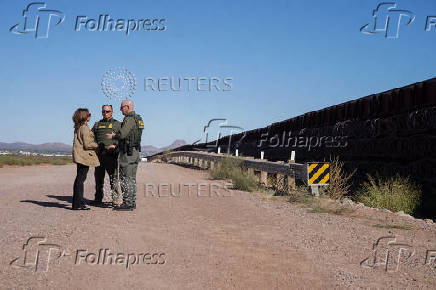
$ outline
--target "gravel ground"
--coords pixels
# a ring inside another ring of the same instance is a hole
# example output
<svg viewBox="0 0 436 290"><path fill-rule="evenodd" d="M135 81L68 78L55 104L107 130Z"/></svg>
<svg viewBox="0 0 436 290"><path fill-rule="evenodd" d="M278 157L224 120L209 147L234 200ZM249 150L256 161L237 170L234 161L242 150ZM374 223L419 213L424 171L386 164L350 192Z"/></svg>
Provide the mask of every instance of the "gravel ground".
<svg viewBox="0 0 436 290"><path fill-rule="evenodd" d="M345 288L436 289L436 225L431 221L424 221L381 210L375 210L351 203L347 205L351 210L341 215L312 212L301 204L288 202L286 198L273 198L263 193L251 193L228 190L226 182L209 180L206 172L184 168L169 164L141 163L138 170L137 210L130 212L115 212L108 208L93 208L89 211L71 211L72 184L75 176L75 166L41 166L17 168L0 168L0 215L1 229L0 280L2 289L117 289L123 287L133 289L295 289ZM94 190L93 170L91 168L85 186L85 197L91 201ZM170 196L166 183L171 184L174 196ZM162 184L157 195L157 184Z"/></svg>

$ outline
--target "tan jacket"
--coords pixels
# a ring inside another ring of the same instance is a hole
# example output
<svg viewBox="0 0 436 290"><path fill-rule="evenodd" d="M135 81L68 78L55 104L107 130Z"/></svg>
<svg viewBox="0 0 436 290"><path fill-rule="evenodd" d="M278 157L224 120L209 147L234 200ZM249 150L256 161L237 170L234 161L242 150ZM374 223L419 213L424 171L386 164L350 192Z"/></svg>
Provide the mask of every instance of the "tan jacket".
<svg viewBox="0 0 436 290"><path fill-rule="evenodd" d="M74 132L73 155L73 162L82 164L88 166L96 167L100 165L97 155L94 149L98 148L98 144L94 140L94 134L89 128L87 124L85 124L80 127Z"/></svg>

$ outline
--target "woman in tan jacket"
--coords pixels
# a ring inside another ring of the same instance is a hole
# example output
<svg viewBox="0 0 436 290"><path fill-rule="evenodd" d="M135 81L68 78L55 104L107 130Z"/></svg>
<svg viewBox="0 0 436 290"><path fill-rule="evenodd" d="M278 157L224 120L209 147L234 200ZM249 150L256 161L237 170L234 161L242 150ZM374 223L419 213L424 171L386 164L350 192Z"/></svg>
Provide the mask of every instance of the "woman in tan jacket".
<svg viewBox="0 0 436 290"><path fill-rule="evenodd" d="M84 183L86 179L89 168L89 166L95 167L100 165L97 155L95 151L98 149L98 145L94 140L94 135L87 124L91 116L88 109L84 108L78 108L75 112L72 118L74 123L74 133L73 156L73 162L77 164L77 173L73 189L73 195L72 210L89 210L90 208L85 205L83 201Z"/></svg>

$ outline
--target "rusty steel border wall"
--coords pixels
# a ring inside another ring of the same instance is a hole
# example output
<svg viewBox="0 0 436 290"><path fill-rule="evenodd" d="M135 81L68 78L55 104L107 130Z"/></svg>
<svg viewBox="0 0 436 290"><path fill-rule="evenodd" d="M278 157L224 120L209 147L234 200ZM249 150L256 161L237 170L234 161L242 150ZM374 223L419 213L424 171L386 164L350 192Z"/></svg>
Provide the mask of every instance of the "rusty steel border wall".
<svg viewBox="0 0 436 290"><path fill-rule="evenodd" d="M314 161L323 161L336 156L344 161L348 170L358 168L354 179L358 183L368 174L379 174L384 177L390 177L396 175L409 176L424 187L423 212L433 211L436 206L436 77L428 80L364 97L308 113L280 122L274 123L266 127L252 130L231 136L231 145L228 149L229 135L218 140L222 152L234 152L237 147L241 155L259 157L260 151L264 151L265 158L272 161L288 161L292 151L296 152L296 162L302 163ZM316 137L323 137L321 145L310 148L304 142L312 138L313 145ZM193 145L185 145L175 150L194 151ZM203 149L216 143L211 142L207 144L199 144L196 149ZM274 138L274 144L264 140ZM329 142L340 139L342 142ZM237 140L242 140L238 145Z"/></svg>

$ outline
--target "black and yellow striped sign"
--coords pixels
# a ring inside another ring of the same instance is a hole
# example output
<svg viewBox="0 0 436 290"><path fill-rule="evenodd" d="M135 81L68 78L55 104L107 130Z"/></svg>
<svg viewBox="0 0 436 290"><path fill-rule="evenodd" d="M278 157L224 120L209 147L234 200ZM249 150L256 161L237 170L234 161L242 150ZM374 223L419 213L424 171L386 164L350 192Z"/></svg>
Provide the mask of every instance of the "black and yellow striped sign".
<svg viewBox="0 0 436 290"><path fill-rule="evenodd" d="M329 184L330 178L330 164L325 162L317 162L315 163L309 163L307 164L308 168L308 184L311 185L325 185Z"/></svg>

